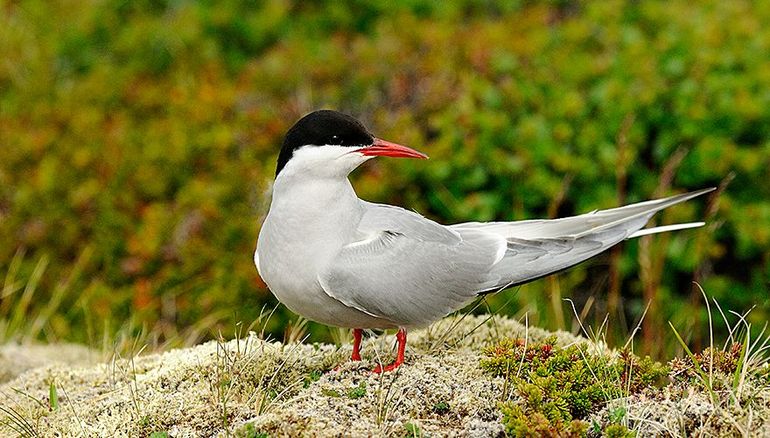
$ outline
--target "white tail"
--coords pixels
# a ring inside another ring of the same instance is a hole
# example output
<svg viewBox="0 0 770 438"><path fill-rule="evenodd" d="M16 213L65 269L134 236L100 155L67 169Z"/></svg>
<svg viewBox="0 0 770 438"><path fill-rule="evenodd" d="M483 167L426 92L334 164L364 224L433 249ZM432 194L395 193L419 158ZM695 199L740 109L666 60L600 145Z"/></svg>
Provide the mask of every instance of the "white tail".
<svg viewBox="0 0 770 438"><path fill-rule="evenodd" d="M694 222L692 223L675 224L671 225L661 226L638 230L638 231L628 236L627 239L639 237L646 235L678 230L701 227L701 226L705 225L705 222Z"/></svg>

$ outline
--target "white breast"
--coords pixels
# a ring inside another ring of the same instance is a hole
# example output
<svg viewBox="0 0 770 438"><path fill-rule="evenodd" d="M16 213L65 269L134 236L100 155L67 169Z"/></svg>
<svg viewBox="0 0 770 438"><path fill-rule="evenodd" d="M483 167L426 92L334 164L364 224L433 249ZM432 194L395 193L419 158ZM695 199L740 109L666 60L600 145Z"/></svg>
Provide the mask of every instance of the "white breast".
<svg viewBox="0 0 770 438"><path fill-rule="evenodd" d="M309 319L329 325L360 328L388 328L394 325L344 305L326 293L318 282L319 274L331 261L343 246L355 239L356 227L363 213L361 204L347 179L304 179L300 177L284 178L280 175L274 186L270 210L261 228L255 255L255 263L260 274L274 295L291 310Z"/></svg>

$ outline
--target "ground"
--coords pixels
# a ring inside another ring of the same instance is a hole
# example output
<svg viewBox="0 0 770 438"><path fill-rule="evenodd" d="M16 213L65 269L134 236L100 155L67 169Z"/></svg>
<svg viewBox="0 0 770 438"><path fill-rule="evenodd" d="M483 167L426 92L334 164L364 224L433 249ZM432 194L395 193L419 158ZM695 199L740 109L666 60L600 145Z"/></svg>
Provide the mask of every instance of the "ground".
<svg viewBox="0 0 770 438"><path fill-rule="evenodd" d="M190 348L98 361L104 356L74 346L0 346L0 406L4 406L6 426L0 426L0 436L151 436L155 437L242 436L246 437L315 436L505 436L499 401L511 395L503 377L493 377L480 366L484 348L493 346L505 338L519 338L535 343L554 334L503 317L469 316L445 319L427 329L409 333L406 363L396 373L375 374L370 371L380 361L392 360L393 335L365 337L362 362L349 362L350 345L337 346L322 344L268 342L253 333L228 341L213 341ZM757 436L770 435L769 403L770 389L760 388L753 392L749 402L731 404L730 410L710 402L708 393L695 390L688 394L668 388L614 400L591 418L595 427L611 422L617 406L623 406L624 424L645 436L652 434L678 436L694 433ZM561 331L555 334L558 347L584 343L591 351L612 354L606 346Z"/></svg>

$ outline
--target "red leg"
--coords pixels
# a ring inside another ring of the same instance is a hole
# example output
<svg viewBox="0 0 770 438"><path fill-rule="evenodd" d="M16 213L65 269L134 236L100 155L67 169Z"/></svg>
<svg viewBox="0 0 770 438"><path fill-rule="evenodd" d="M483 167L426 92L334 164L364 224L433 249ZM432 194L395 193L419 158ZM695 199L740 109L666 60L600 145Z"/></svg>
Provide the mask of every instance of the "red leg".
<svg viewBox="0 0 770 438"><path fill-rule="evenodd" d="M360 347L362 336L362 329L357 329L357 328L353 330L353 336L354 340L353 345L353 351L351 357L351 361L361 361L360 351Z"/></svg>
<svg viewBox="0 0 770 438"><path fill-rule="evenodd" d="M383 368L379 365L375 368L373 372L378 373L385 371L390 371L394 370L404 363L404 356L407 338L407 334L406 329L400 328L397 333L396 336L398 344L397 356L395 361L388 365Z"/></svg>

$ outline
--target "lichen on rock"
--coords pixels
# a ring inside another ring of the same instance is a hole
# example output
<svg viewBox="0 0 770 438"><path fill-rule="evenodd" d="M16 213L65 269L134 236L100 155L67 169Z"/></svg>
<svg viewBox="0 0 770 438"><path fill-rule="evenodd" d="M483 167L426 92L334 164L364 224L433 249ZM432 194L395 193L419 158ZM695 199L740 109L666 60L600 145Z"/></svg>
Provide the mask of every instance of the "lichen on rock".
<svg viewBox="0 0 770 438"><path fill-rule="evenodd" d="M252 333L246 338L227 342L213 341L194 347L82 366L52 363L31 369L0 387L3 403L22 415L42 436L55 430L65 435L133 436L164 432L171 436L208 436L249 429L275 436L310 434L316 436L401 434L407 422L426 434L467 433L496 436L501 430L496 404L502 381L485 377L478 366L482 348L495 342L502 336L521 335L543 338L549 333L533 328L528 330L518 322L502 317L466 316L446 319L426 329L410 333L407 363L396 372L381 375L370 372L378 361L387 362L392 356L393 336L366 337L362 362L347 362L350 346L291 344L264 341ZM55 383L59 394L59 408L53 411L47 406L51 381ZM562 332L564 342L574 342L577 338Z"/></svg>
<svg viewBox="0 0 770 438"><path fill-rule="evenodd" d="M128 357L117 357L103 363L68 363L44 361L0 386L0 405L15 417L0 415L0 435L6 435L21 427L41 436L160 436L179 437L222 436L258 437L307 436L504 436L503 410L517 396L504 375L495 375L481 365L486 352L513 339L525 339L532 345L548 345L556 349L617 357L623 353L565 332L550 333L501 316L451 316L423 330L410 332L406 363L396 371L383 374L370 372L378 363L392 360L394 339L393 335L365 336L361 362L348 362L351 346L271 342L251 333L244 338L208 342L194 347ZM668 396L641 388L626 397L608 401L601 410L590 409L588 434L595 430L622 434L629 430L611 425L621 423L633 430L655 433L667 430L703 433L709 431L768 431L768 403L770 392L766 386L753 386L738 403L715 407L691 381L667 386ZM58 395L56 403L51 400L53 387ZM585 425L573 431L584 432Z"/></svg>

